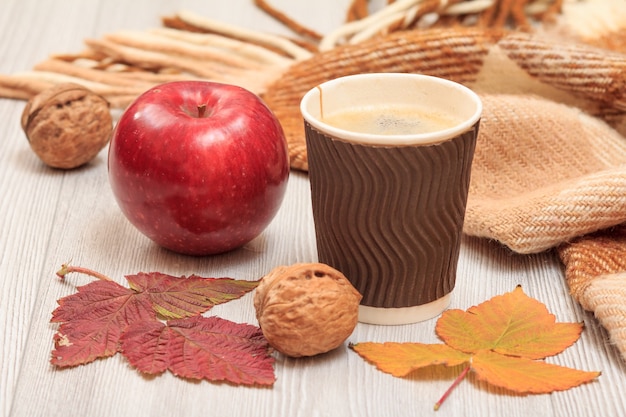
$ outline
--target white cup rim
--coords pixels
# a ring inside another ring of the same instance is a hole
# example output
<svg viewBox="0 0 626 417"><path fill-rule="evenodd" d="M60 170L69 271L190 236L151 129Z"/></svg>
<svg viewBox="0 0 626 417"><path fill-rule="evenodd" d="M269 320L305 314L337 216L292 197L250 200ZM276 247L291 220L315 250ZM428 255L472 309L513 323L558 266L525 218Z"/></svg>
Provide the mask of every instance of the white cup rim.
<svg viewBox="0 0 626 417"><path fill-rule="evenodd" d="M482 112L482 103L478 95L466 86L453 81L438 77L421 74L407 73L363 73L336 78L323 83L309 90L303 97L300 104L300 110L303 117L310 125L319 131L331 137L349 142L372 145L391 145L396 146L430 144L439 143L457 136L473 128L476 123L480 120ZM318 106L320 106L320 90L331 90L340 84L350 82L370 82L375 79L390 80L409 79L438 84L443 88L447 88L468 98L474 107L472 114L454 127L429 133L425 133L405 135L385 135L358 133L332 126L322 121L309 110L313 100L317 99Z"/></svg>

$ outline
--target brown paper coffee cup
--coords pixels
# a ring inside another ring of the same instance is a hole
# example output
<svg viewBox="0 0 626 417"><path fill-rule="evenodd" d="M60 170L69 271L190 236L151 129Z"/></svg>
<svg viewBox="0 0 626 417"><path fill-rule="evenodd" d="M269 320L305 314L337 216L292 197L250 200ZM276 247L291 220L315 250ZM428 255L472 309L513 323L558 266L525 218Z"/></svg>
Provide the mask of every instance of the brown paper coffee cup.
<svg viewBox="0 0 626 417"><path fill-rule="evenodd" d="M405 324L424 320L437 316L448 306L455 282L472 163L482 106L476 94L461 85L438 78L414 74L361 74L332 80L313 89L303 97L301 108L304 117L313 212L319 261L340 270L363 296L359 313L359 321L378 324ZM384 133L355 131L369 123L360 119L350 130L327 123L333 114L342 115L344 110L378 118L378 113L392 112L380 119L397 124L397 108L415 108L417 113L402 113L400 125L412 125L412 117L450 116L442 126L426 132Z"/></svg>

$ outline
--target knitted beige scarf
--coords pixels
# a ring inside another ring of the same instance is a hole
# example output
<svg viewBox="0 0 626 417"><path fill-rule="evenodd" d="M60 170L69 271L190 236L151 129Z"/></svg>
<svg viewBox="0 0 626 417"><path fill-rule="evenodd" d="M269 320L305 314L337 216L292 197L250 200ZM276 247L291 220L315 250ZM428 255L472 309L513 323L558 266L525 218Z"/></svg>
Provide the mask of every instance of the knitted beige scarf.
<svg viewBox="0 0 626 417"><path fill-rule="evenodd" d="M410 72L430 74L463 83L480 93L485 105L474 162L465 225L466 234L499 241L513 251L524 254L553 250L558 251L572 295L586 310L593 311L626 361L626 54L626 2L619 0L556 1L504 0L491 2L492 6L477 15L467 8L480 2L456 0L400 0L371 16L359 0L351 7L347 25L324 37L306 31L283 15L273 14L314 41L307 44L231 28L185 13L163 20L168 28L137 34L119 33L88 41L89 48L79 54L58 56L38 64L33 72L0 77L0 96L25 99L51 85L63 81L81 82L106 96L114 107L122 108L139 93L155 83L184 78L214 79L243 85L262 95L279 118L286 132L293 169L307 171L307 159L299 101L304 93L321 82L343 75L366 72ZM529 17L536 8L542 13L534 23ZM231 38L216 43L216 34ZM263 0L256 3L270 10Z"/></svg>

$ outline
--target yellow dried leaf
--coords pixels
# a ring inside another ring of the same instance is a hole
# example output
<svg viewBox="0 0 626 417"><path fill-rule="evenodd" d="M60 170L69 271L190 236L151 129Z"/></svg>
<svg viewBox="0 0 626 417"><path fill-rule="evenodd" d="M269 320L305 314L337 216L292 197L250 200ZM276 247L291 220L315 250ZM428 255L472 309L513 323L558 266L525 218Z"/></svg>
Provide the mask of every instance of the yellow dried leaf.
<svg viewBox="0 0 626 417"><path fill-rule="evenodd" d="M431 365L438 365L455 366L468 362L471 356L442 344L396 343L391 342L381 343L366 342L352 345L351 348L364 358L375 365L380 370L398 377L402 377L417 369Z"/></svg>
<svg viewBox="0 0 626 417"><path fill-rule="evenodd" d="M396 343L359 343L351 346L359 355L382 371L401 378L416 370L433 365L456 366L466 363L466 367L445 394L435 405L436 410L455 387L470 370L481 380L514 392L539 394L568 389L591 381L599 376L601 372L587 372L551 364L538 360L561 352L579 339L583 325L576 323L557 323L555 318L542 303L529 297L518 287L513 291L493 298L466 311L458 310L449 310L443 313L436 325L436 332L446 344Z"/></svg>
<svg viewBox="0 0 626 417"><path fill-rule="evenodd" d="M503 354L534 359L539 359L558 354L577 341L584 327L578 323L557 323L554 315L549 313L545 305L529 297L522 290L519 286L513 291L493 298L488 301L464 311L460 310L449 310L443 313L436 326L436 333L448 345L463 352L472 353L482 350L490 350Z"/></svg>
<svg viewBox="0 0 626 417"><path fill-rule="evenodd" d="M472 356L472 369L479 379L483 380L493 385L502 387L520 393L541 394L564 390L586 383L598 377L601 372L587 372L547 363L543 361L535 361L523 358L506 356L489 351L480 351Z"/></svg>

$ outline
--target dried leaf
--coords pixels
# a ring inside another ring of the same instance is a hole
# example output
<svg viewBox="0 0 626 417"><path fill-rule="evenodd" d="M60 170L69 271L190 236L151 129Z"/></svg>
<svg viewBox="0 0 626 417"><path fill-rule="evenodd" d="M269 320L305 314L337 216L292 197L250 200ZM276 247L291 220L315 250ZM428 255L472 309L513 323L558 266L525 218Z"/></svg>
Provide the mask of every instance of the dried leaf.
<svg viewBox="0 0 626 417"><path fill-rule="evenodd" d="M167 325L157 321L136 322L131 325L121 338L122 353L139 371L150 374L157 374L169 369L177 376L194 379L206 379L212 381L226 381L238 384L247 384L272 385L275 380L273 369L274 360L268 353L269 346L260 329L251 325L238 324L215 317L207 318L196 316L191 318L168 321Z"/></svg>
<svg viewBox="0 0 626 417"><path fill-rule="evenodd" d="M520 393L541 394L564 390L586 383L598 377L601 373L583 371L546 363L547 362L508 356L489 351L480 351L472 356L471 367L479 379L483 380L493 385L498 386Z"/></svg>
<svg viewBox="0 0 626 417"><path fill-rule="evenodd" d="M55 347L52 353L51 363L60 367L73 366L90 362L101 357L112 356L117 352L119 337L127 326L134 321L156 320L156 315L148 298L144 294L139 294L112 281L95 281L84 286L78 287L78 292L74 294L63 298L58 301L59 306L53 313L51 321L62 323L54 337Z"/></svg>
<svg viewBox="0 0 626 417"><path fill-rule="evenodd" d="M578 340L583 326L577 323L556 323L555 318L542 303L528 297L519 286L514 291L491 299L466 311L452 310L445 311L436 323L436 332L446 344L396 343L358 343L351 346L358 354L384 372L401 377L426 366L436 365L453 366L468 364L460 377L464 377L468 370L474 372L479 379L514 392L539 394L568 389L593 380L599 376L600 372L586 372L551 364L538 360L561 352ZM436 405L435 410L449 394L449 390ZM451 388L458 384L458 378Z"/></svg>
<svg viewBox="0 0 626 417"><path fill-rule="evenodd" d="M58 300L59 307L53 312L51 321L61 323L54 337L55 346L51 361L55 366L66 367L89 363L95 359L111 356L120 350L120 342L125 332L132 328L136 337L139 330L152 331L163 326L158 317L181 319L167 324L163 337L177 336L179 340L186 326L192 326L193 330L187 339L185 355L193 352L199 335L208 334L202 348L204 352L227 350L231 352L231 356L223 355L225 370L229 360L234 360L232 375L227 372L215 373L214 360L203 362L200 356L194 372L182 368L169 358L165 368L188 378L227 379L235 383L250 383L269 384L273 374L267 375L268 361L259 352L268 350L260 329L248 325L224 324L215 324L210 328L199 315L214 306L240 297L257 286L258 281L244 281L227 278L176 277L160 273L142 273L126 276L131 288L125 288L99 273L83 268L64 265L58 273L62 280L67 273L78 272L90 275L100 280L77 288L77 293ZM159 345L152 349L148 343L145 350L126 351L136 363L142 356L157 373L164 354L176 357L175 352L161 352ZM256 356L247 366L244 361L246 349ZM244 372L249 368L251 374L255 365L259 367L259 374L256 378ZM143 363L140 368L145 372L153 372ZM189 323L184 323L183 318L188 318ZM209 346L208 342L214 342L215 346Z"/></svg>
<svg viewBox="0 0 626 417"><path fill-rule="evenodd" d="M527 296L519 286L512 292L494 297L488 301L470 308L466 312L461 310L449 310L444 312L436 325L436 332L447 345L464 352L472 353L487 349L498 353L535 359L539 359L558 354L577 341L584 327L578 323L557 323L554 315L550 314L544 304Z"/></svg>
<svg viewBox="0 0 626 417"><path fill-rule="evenodd" d="M253 281L237 280L229 278L206 278L193 275L186 277L177 277L157 272L126 275L131 288L140 293L146 293L150 299L156 312L161 316L170 319L189 317L208 311L213 306L239 298L259 285L259 281Z"/></svg>
<svg viewBox="0 0 626 417"><path fill-rule="evenodd" d="M396 343L392 342L380 343L365 342L349 346L361 356L370 362L376 365L378 369L397 377L403 377L417 369L432 365L445 365L450 367L469 362L470 356L468 354L461 352L443 344Z"/></svg>

